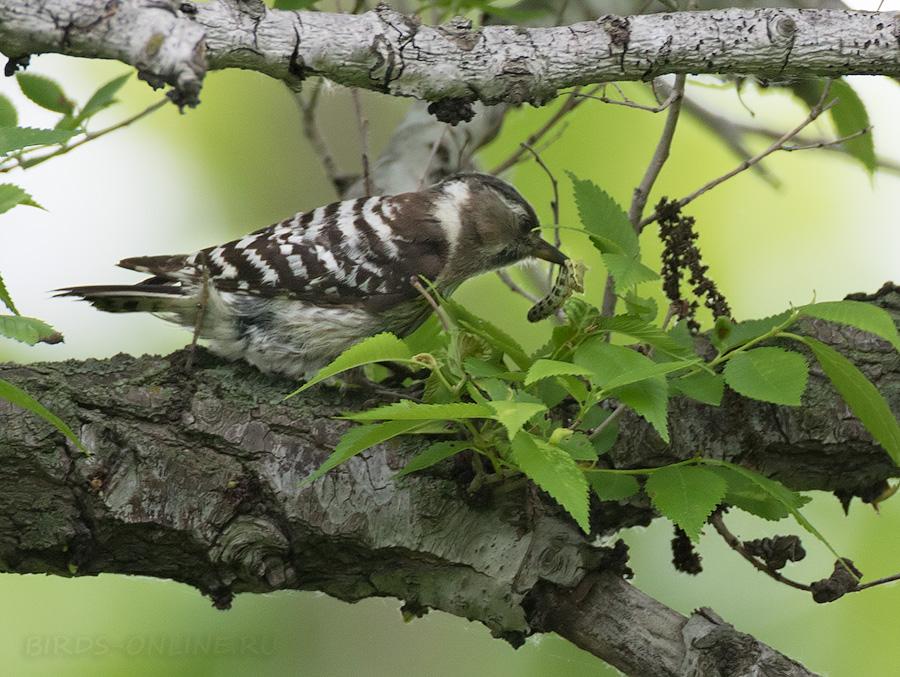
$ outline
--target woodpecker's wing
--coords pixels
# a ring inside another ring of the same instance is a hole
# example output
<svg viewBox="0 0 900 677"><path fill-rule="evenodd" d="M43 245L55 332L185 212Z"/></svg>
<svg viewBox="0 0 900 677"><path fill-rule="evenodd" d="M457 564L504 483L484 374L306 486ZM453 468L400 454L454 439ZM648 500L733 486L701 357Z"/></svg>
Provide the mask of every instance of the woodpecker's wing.
<svg viewBox="0 0 900 677"><path fill-rule="evenodd" d="M377 312L418 296L410 281L422 276L434 281L443 269L449 247L446 236L438 221L415 198L417 194L399 196L364 198L331 204L293 217L223 245L206 249L189 256L162 256L125 259L118 265L154 275L154 280L196 282L207 276L219 291L244 293L269 298L291 298L321 305L361 305Z"/></svg>

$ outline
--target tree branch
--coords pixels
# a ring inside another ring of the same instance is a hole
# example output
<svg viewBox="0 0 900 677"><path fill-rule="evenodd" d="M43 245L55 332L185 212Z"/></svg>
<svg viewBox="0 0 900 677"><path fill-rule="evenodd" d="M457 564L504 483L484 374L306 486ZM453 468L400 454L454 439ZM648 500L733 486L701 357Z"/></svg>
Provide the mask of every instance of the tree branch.
<svg viewBox="0 0 900 677"><path fill-rule="evenodd" d="M737 9L617 17L611 15L565 27L527 28L508 26L475 27L460 18L438 26L421 25L419 18L401 15L384 5L361 15L273 10L254 0L194 2L127 0L112 4L102 0L21 0L0 5L0 50L11 59L7 71L27 62L28 55L50 52L93 58L114 59L136 66L140 76L154 86L173 85L172 99L180 105L195 105L206 71L236 67L260 71L295 86L311 75L324 76L340 84L431 101L452 100L431 110L442 120L453 122L469 117L468 104L472 102L546 104L559 90L579 85L624 80L647 80L666 73L748 74L767 79L858 74L900 75L897 46L900 27L895 14L833 10Z"/></svg>
<svg viewBox="0 0 900 677"><path fill-rule="evenodd" d="M348 423L331 418L342 411L364 406L371 392L320 387L311 396L282 400L295 384L262 374L241 363L226 364L200 352L190 379L183 376L183 352L165 358L117 356L108 360L0 366L0 377L28 390L71 425L94 456L85 457L46 422L2 400L0 408L0 560L5 571L87 575L114 572L170 578L196 586L224 608L236 592L313 588L348 601L374 596L394 596L406 601L408 610L439 609L484 623L496 635L517 644L534 631L555 631L633 675L684 675L684 666L704 660L696 654L744 646L746 654L788 661L739 633L711 626L707 612L686 621L623 582L623 549L595 547L554 502L526 488L490 495L468 496L471 465L465 458L395 482L390 478L424 442L420 437L374 448L301 489L298 484L329 455ZM823 374L814 367L804 408L781 407L729 396L719 409L679 397L670 408L671 445L666 445L645 421L629 413L621 417L619 443L603 457L615 468L651 467L693 457L697 453L744 464L796 488L862 494L900 471L849 412ZM857 330L807 319L797 330L852 352L896 412L900 412L900 358L886 342ZM592 505L594 533L607 534L657 517L644 497ZM623 607L649 608L657 619L649 645L645 625L599 622ZM900 319L900 292L888 285L872 300ZM699 623L718 638L705 644L688 639Z"/></svg>

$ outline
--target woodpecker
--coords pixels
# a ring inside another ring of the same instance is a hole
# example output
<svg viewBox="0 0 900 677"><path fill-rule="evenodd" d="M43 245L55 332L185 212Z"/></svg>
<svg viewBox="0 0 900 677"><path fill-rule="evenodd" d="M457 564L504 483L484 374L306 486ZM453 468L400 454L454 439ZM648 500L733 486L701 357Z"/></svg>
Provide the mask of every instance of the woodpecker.
<svg viewBox="0 0 900 677"><path fill-rule="evenodd" d="M59 296L77 296L106 312L149 312L198 332L213 352L232 360L242 358L262 371L308 379L350 346L369 336L388 331L402 337L414 331L431 313L430 305L413 284L423 277L431 281L442 295L449 295L466 279L534 257L562 265L568 258L538 235L539 222L532 206L509 184L488 174L468 173L454 175L427 189L393 196L378 196L337 202L302 213L231 242L189 254L126 258L117 265L152 276L136 285L78 286L57 290Z"/></svg>

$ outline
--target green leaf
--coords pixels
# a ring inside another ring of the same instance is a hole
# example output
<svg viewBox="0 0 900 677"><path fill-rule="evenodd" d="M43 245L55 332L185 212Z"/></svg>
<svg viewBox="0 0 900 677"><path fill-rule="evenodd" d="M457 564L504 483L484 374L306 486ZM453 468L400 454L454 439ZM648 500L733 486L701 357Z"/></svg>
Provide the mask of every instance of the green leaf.
<svg viewBox="0 0 900 677"><path fill-rule="evenodd" d="M615 291L619 294L624 294L634 285L659 279L659 275L653 270L634 258L620 254L604 253L601 257L615 283Z"/></svg>
<svg viewBox="0 0 900 677"><path fill-rule="evenodd" d="M43 146L63 144L73 137L77 132L69 130L43 129L16 127L1 127L0 132L0 155L7 155L11 152L23 149L30 146Z"/></svg>
<svg viewBox="0 0 900 677"><path fill-rule="evenodd" d="M453 300L445 297L442 301L442 307L447 313L457 326L486 340L490 345L508 355L520 369L526 369L531 365L531 360L520 344L511 336L493 324L475 315Z"/></svg>
<svg viewBox="0 0 900 677"><path fill-rule="evenodd" d="M548 410L545 404L516 401L488 401L488 406L494 413L494 418L500 422L507 431L510 441L520 431L525 423L533 417Z"/></svg>
<svg viewBox="0 0 900 677"><path fill-rule="evenodd" d="M659 363L653 363L644 367L634 369L609 380L604 383L604 389L612 389L653 378L666 375L672 372L689 368L701 362L699 358L694 360Z"/></svg>
<svg viewBox="0 0 900 677"><path fill-rule="evenodd" d="M326 461L309 476L299 484L303 486L314 481L336 466L371 447L400 435L413 432L421 428L423 422L417 421L388 421L388 422L359 426L351 428L341 437L333 452Z"/></svg>
<svg viewBox="0 0 900 677"><path fill-rule="evenodd" d="M815 339L807 337L799 337L801 341L810 347L826 374L852 410L877 442L884 448L896 464L900 465L900 426L880 392L862 373L852 362L829 346Z"/></svg>
<svg viewBox="0 0 900 677"><path fill-rule="evenodd" d="M577 178L573 173L567 171L573 183L575 199L581 221L595 246L603 253L621 254L633 259L640 259L640 249L637 235L624 210L603 190L590 181Z"/></svg>
<svg viewBox="0 0 900 677"><path fill-rule="evenodd" d="M330 377L342 372L365 365L381 362L390 361L409 362L413 356L410 350L402 340L390 333L386 332L368 338L346 350L331 363L319 370L315 377L303 386L286 397L291 397Z"/></svg>
<svg viewBox="0 0 900 677"><path fill-rule="evenodd" d="M780 314L766 318L752 320L731 324L729 331L724 331L724 323L728 319L722 320L723 325L720 329L719 320L716 327L718 335L711 336L712 343L721 354L725 352L762 336L785 323L792 315L791 311L786 311Z"/></svg>
<svg viewBox="0 0 900 677"><path fill-rule="evenodd" d="M592 370L591 382L605 390L610 389L609 394L617 398L651 423L663 439L668 443L667 416L668 390L665 378L654 372L661 369L681 368L682 363L666 363L661 365L629 348L606 343L601 340L594 340L583 343L575 352L572 362ZM643 379L632 383L630 374L635 374ZM608 388L607 383L614 387Z"/></svg>
<svg viewBox="0 0 900 677"><path fill-rule="evenodd" d="M532 364L527 373L523 385L528 386L542 379L558 376L566 375L571 376L588 376L593 372L589 369L567 362L545 359L540 359Z"/></svg>
<svg viewBox="0 0 900 677"><path fill-rule="evenodd" d="M430 467L449 457L468 449L473 449L471 445L465 442L451 441L445 441L432 444L414 457L403 469L394 475L392 479L396 479L410 473Z"/></svg>
<svg viewBox="0 0 900 677"><path fill-rule="evenodd" d="M47 409L31 396L12 384L0 379L0 397L40 416L53 425L86 454L91 455L82 444L68 425Z"/></svg>
<svg viewBox="0 0 900 677"><path fill-rule="evenodd" d="M4 213L7 211L20 204L44 209L25 191L14 184L0 184L0 213Z"/></svg>
<svg viewBox="0 0 900 677"><path fill-rule="evenodd" d="M637 493L640 488L636 478L630 475L622 474L613 471L595 470L584 471L588 481L594 492L601 501L614 501L624 499Z"/></svg>
<svg viewBox="0 0 900 677"><path fill-rule="evenodd" d="M3 280L2 276L0 276L0 301L11 311L17 315L19 315L19 311L16 308L10 296Z"/></svg>
<svg viewBox="0 0 900 677"><path fill-rule="evenodd" d="M512 439L511 450L511 459L521 471L569 512L585 533L590 533L588 484L584 474L566 451L542 441L527 433L521 431Z"/></svg>
<svg viewBox="0 0 900 677"><path fill-rule="evenodd" d="M86 120L106 108L115 103L115 96L132 74L129 72L117 77L100 87L90 98L76 119L80 122Z"/></svg>
<svg viewBox="0 0 900 677"><path fill-rule="evenodd" d="M757 483L752 481L729 466L707 465L709 470L715 472L726 481L728 488L724 501L739 509L767 520L776 521L786 518L791 514L783 501ZM795 497L791 501L796 507L800 507L810 499L793 492Z"/></svg>
<svg viewBox="0 0 900 677"><path fill-rule="evenodd" d="M692 541L697 542L703 527L709 517L726 495L727 483L720 476L706 468L699 466L667 466L653 471L647 479L645 489L655 507L686 533Z"/></svg>
<svg viewBox="0 0 900 677"><path fill-rule="evenodd" d="M18 315L0 315L0 335L4 336L32 345L57 333L51 326L37 319Z"/></svg>
<svg viewBox="0 0 900 677"><path fill-rule="evenodd" d="M842 561L841 557L819 531L799 512L799 508L810 500L788 489L778 482L764 477L743 467L724 461L714 461L710 459L705 459L706 463L719 466L726 467L743 476L752 483L756 485L780 503L795 519L802 527L811 533L830 550L838 560Z"/></svg>
<svg viewBox="0 0 900 677"><path fill-rule="evenodd" d="M669 381L669 386L679 392L698 401L715 406L720 406L724 391L724 377L719 374L715 374L703 371L695 374L675 379Z"/></svg>
<svg viewBox="0 0 900 677"><path fill-rule="evenodd" d="M38 105L48 110L66 115L72 114L75 104L67 97L58 83L46 77L29 73L15 73L19 84L24 95Z"/></svg>
<svg viewBox="0 0 900 677"><path fill-rule="evenodd" d="M832 82L830 93L839 99L837 103L828 110L834 122L839 136L846 137L870 127L870 121L865 105L846 80L840 79ZM878 164L875 152L873 136L871 130L859 136L845 141L842 145L849 155L861 162L871 176L877 168Z"/></svg>
<svg viewBox="0 0 900 677"><path fill-rule="evenodd" d="M801 405L801 397L806 388L808 377L808 366L803 356L798 353L775 347L763 347L749 350L734 356L726 363L723 373L726 383L739 394L758 400L782 405L797 406Z"/></svg>
<svg viewBox="0 0 900 677"><path fill-rule="evenodd" d="M4 95L0 94L0 127L15 127L18 123L18 117L16 109L12 102Z"/></svg>
<svg viewBox="0 0 900 677"><path fill-rule="evenodd" d="M363 412L347 415L346 418L357 421L394 420L461 420L473 418L488 419L494 419L495 415L493 410L486 406L473 403L425 404L414 403L408 400L383 406Z"/></svg>
<svg viewBox="0 0 900 677"><path fill-rule="evenodd" d="M609 318L598 318L593 322L598 331L608 331L622 334L653 347L658 355L664 355L672 359L692 359L696 357L692 347L683 346L665 331L658 327L636 317L625 315L619 315Z"/></svg>
<svg viewBox="0 0 900 677"><path fill-rule="evenodd" d="M900 352L900 335L890 315L882 308L866 303L849 300L817 303L798 307L798 311L803 314L833 322L849 325L874 334L888 341Z"/></svg>
<svg viewBox="0 0 900 677"><path fill-rule="evenodd" d="M559 441L557 446L567 452L576 461L585 461L592 462L598 460L599 455L592 442L584 432L576 432Z"/></svg>

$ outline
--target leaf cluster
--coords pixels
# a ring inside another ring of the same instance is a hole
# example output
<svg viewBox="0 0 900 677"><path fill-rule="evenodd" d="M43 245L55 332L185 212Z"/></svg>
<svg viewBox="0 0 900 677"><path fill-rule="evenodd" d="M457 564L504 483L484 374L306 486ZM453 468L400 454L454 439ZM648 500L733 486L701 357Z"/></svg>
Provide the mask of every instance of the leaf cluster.
<svg viewBox="0 0 900 677"><path fill-rule="evenodd" d="M712 406L720 406L726 386L744 397L780 405L800 406L810 370L804 353L763 343L784 338L809 351L877 442L900 463L900 428L881 395L856 366L825 343L789 331L799 318L806 316L846 324L874 333L900 350L900 337L889 316L880 308L854 301L816 303L792 309L774 317L739 323L720 317L711 335L714 356L699 355L685 321L668 328L657 321L655 303L640 295L640 285L660 278L642 263L639 242L622 208L602 188L571 175L582 225L606 263L626 312L605 318L593 304L576 297L564 305L565 323L555 328L548 343L530 355L511 335L448 298L438 299L450 331L439 335L427 352L416 352L409 343L389 334L380 334L352 347L299 391L349 369L389 361L428 369L422 401L406 400L345 416L361 425L347 431L328 460L304 481L310 483L335 466L374 445L407 434L429 435L432 442L397 475L423 470L463 450L473 454L476 476L472 487L499 486L522 474L555 499L587 534L590 530L590 500L622 500L643 490L655 506L695 541L713 510L724 502L770 521L792 516L815 535L820 536L799 511L807 499L773 481L735 464L699 457L662 468L614 469L602 457L617 443L617 415L627 408L646 420L664 441L669 442L668 401L682 395Z"/></svg>

